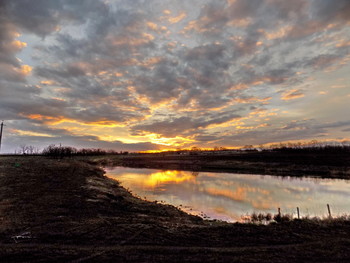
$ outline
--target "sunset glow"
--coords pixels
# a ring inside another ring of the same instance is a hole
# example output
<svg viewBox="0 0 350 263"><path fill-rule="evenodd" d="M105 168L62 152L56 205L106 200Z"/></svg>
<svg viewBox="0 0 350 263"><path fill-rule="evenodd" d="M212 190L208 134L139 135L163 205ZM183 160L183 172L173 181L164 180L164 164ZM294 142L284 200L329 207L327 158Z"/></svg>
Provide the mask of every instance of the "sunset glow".
<svg viewBox="0 0 350 263"><path fill-rule="evenodd" d="M5 123L1 152L15 152L21 144L32 145L42 149L50 144L62 144L76 147L113 149L119 151L139 151L156 152L180 148L189 149L194 146L208 149L216 147L230 148L283 142L316 140L329 142L350 140L349 98L350 94L350 6L349 0L299 0L291 1L269 0L240 0L138 1L114 0L74 1L52 0L15 1L5 0L0 5L0 117Z"/></svg>

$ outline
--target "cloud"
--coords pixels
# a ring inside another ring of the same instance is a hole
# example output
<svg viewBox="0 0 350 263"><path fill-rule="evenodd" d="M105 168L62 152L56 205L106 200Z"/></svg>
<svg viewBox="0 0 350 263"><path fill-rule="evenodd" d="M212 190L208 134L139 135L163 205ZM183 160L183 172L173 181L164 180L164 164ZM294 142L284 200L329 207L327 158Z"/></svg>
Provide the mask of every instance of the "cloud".
<svg viewBox="0 0 350 263"><path fill-rule="evenodd" d="M37 0L34 5L33 2L29 0L12 1L4 0L4 7L8 16L15 25L22 29L35 34L44 37L60 29L62 21L70 22L80 24L85 22L90 16L105 14L108 10L103 2L90 0L79 0L75 1L63 0L58 1L52 0Z"/></svg>
<svg viewBox="0 0 350 263"><path fill-rule="evenodd" d="M288 91L287 91L283 93L281 99L286 101L291 100L292 100L304 97L305 95L302 90L297 89L293 89Z"/></svg>
<svg viewBox="0 0 350 263"><path fill-rule="evenodd" d="M203 117L195 119L189 117L185 117L175 118L171 120L159 121L152 122L151 124L139 125L133 126L132 129L136 134L146 132L159 134L166 137L174 137L180 134L183 134L189 131L197 131L198 129L205 128L211 125L224 123L240 117L240 116L234 113L227 113L220 116L214 115L208 118Z"/></svg>
<svg viewBox="0 0 350 263"><path fill-rule="evenodd" d="M233 145L245 141L247 145L254 141L274 141L287 138L327 136L326 131L337 130L337 136L343 126L323 127L320 132L315 128L300 130L279 128L290 124L291 119L300 118L299 112L307 108L306 101L318 99L305 95L327 90L323 83L330 72L334 72L330 86L345 86L349 78L341 72L349 67L349 1L311 0L281 1L277 0L238 0L232 1L194 0L180 4L175 1L137 0L133 1L61 0L15 1L5 0L0 2L0 103L1 119L17 120L34 125L33 130L16 128L23 134L48 134L54 138L69 134L70 138L87 142L107 138L109 134L102 134L100 128L104 126L123 127L123 138L130 141L152 141L151 134L172 138L181 137L189 143ZM262 117L251 114L254 109L268 110L280 108L289 114ZM332 106L343 94L340 88L323 96ZM321 116L307 110L307 118L329 123L331 118L321 121ZM346 117L336 116L334 123L346 122ZM81 126L85 127L81 135L77 132ZM234 123L241 118L242 124Z"/></svg>
<svg viewBox="0 0 350 263"><path fill-rule="evenodd" d="M168 20L171 24L174 24L179 22L185 18L187 16L185 12L183 12L178 15L179 16L173 17L169 17Z"/></svg>

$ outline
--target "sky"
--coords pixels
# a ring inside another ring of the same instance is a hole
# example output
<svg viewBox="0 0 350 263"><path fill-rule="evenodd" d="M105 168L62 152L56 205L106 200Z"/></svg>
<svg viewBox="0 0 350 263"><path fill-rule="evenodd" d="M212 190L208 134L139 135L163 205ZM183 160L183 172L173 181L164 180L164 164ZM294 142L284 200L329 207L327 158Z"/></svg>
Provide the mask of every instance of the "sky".
<svg viewBox="0 0 350 263"><path fill-rule="evenodd" d="M21 145L31 145L41 149L53 143L78 147L112 149L119 151L137 151L200 147L235 147L293 141L345 141L350 139L350 0L341 0L134 0L0 0L0 118L5 124L1 152L14 152Z"/></svg>

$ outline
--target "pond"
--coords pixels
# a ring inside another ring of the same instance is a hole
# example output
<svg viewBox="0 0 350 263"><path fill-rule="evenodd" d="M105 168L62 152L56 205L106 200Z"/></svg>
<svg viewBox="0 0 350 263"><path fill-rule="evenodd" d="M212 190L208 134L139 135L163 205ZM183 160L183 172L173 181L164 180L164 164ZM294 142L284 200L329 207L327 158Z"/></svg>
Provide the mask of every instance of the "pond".
<svg viewBox="0 0 350 263"><path fill-rule="evenodd" d="M233 222L242 220L242 216L249 215L254 212L259 212L276 214L279 207L282 213L296 214L296 207L299 207L301 216L318 216L322 217L328 215L327 204L330 204L331 211L334 216L350 213L350 181L346 180L307 178L283 177L263 175L243 174L200 172L169 170L142 169L121 167L106 168L106 176L117 180L126 188L131 190L133 194L147 200L162 202L173 205L187 212L207 218Z"/></svg>

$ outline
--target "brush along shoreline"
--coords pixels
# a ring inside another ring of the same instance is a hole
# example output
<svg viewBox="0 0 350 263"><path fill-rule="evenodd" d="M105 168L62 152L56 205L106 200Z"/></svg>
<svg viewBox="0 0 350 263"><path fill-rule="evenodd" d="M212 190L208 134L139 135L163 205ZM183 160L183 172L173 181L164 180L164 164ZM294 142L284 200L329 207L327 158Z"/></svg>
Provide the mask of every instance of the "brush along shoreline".
<svg viewBox="0 0 350 263"><path fill-rule="evenodd" d="M3 262L184 262L261 262L262 258L269 262L345 262L350 256L350 223L347 219L321 220L295 220L283 223L264 225L231 223L208 221L188 214L172 206L146 201L135 197L115 181L105 177L102 169L96 165L108 161L89 157L85 160L71 159L52 159L41 156L10 157L0 156L0 257Z"/></svg>

